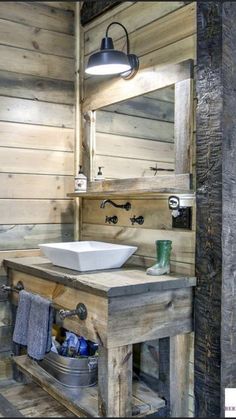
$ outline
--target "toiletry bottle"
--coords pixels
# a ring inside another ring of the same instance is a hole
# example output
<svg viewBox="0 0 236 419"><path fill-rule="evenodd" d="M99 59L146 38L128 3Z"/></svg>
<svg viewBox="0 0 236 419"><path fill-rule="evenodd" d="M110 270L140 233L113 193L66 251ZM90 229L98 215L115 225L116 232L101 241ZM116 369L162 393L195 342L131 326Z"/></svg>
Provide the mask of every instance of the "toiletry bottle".
<svg viewBox="0 0 236 419"><path fill-rule="evenodd" d="M75 176L75 192L86 192L87 190L87 177L83 174L82 167L80 164L79 168L78 175Z"/></svg>
<svg viewBox="0 0 236 419"><path fill-rule="evenodd" d="M98 169L98 172L96 178L95 176L95 181L105 180L104 179L104 178L103 174L101 170L103 167L104 166L100 166Z"/></svg>

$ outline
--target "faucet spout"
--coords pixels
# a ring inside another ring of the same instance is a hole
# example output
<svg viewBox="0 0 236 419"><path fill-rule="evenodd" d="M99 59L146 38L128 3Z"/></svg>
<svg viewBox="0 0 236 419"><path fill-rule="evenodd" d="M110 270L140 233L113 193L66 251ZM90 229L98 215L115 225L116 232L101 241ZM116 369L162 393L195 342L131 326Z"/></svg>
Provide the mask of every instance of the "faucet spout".
<svg viewBox="0 0 236 419"><path fill-rule="evenodd" d="M127 202L124 204L117 204L111 200L109 199L105 199L107 200L103 200L100 205L100 208L105 208L105 206L108 202L109 203L113 206L117 208L123 208L128 211L129 210L131 209L131 204L128 202Z"/></svg>

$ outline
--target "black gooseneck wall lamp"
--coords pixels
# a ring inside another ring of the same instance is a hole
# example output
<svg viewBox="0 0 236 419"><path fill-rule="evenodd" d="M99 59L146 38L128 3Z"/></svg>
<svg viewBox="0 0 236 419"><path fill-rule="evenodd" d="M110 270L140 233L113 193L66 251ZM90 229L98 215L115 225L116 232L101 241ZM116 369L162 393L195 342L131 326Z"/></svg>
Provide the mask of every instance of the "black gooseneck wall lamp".
<svg viewBox="0 0 236 419"><path fill-rule="evenodd" d="M105 37L102 39L100 51L95 53L90 56L85 72L92 75L107 75L118 74L125 79L129 79L134 76L137 72L139 67L139 62L138 57L134 54L130 54L130 50L128 33L125 27L121 23L114 21L107 26ZM127 53L126 55L123 51L115 50L114 47L112 38L108 36L108 32L110 27L115 24L121 26L124 30L126 35Z"/></svg>

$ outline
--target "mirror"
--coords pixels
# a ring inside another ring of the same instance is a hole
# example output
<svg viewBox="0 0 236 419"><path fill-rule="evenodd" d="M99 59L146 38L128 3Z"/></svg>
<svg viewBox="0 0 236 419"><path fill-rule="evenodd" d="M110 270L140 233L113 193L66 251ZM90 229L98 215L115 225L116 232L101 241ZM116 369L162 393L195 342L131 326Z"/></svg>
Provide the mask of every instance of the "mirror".
<svg viewBox="0 0 236 419"><path fill-rule="evenodd" d="M174 119L175 97L175 86L173 85L150 92L101 108L96 111L95 142L93 173L94 178L98 171L98 167L103 166L102 171L105 179L114 179L133 178L173 173L175 169L174 165Z"/></svg>
<svg viewBox="0 0 236 419"><path fill-rule="evenodd" d="M157 179L162 175L190 174L192 169L192 157L193 149L192 145L193 131L193 60L188 60L180 63L143 69L131 80L125 81L118 78L91 83L87 87L86 96L82 104L83 121L82 138L83 151L82 158L85 172L90 182L90 189L98 190L98 182L95 182L99 167L103 167L102 172L106 182L101 186L108 191L114 187L113 181L127 179L127 185L132 179L147 183L153 178Z"/></svg>

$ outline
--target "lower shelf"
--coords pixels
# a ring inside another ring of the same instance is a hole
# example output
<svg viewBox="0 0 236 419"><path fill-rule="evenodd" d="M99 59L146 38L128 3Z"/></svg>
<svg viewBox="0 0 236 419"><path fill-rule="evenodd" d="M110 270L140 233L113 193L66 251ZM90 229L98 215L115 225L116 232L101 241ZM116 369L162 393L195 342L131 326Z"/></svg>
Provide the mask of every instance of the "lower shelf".
<svg viewBox="0 0 236 419"><path fill-rule="evenodd" d="M98 417L98 405L97 386L73 389L66 387L40 367L37 362L32 360L26 355L14 356L14 361L21 371L29 376L54 398L77 416L81 417L81 415L86 416ZM160 408L165 406L165 401L162 399L145 384L141 381L134 381L133 386L133 416L137 417L146 416L155 412Z"/></svg>

